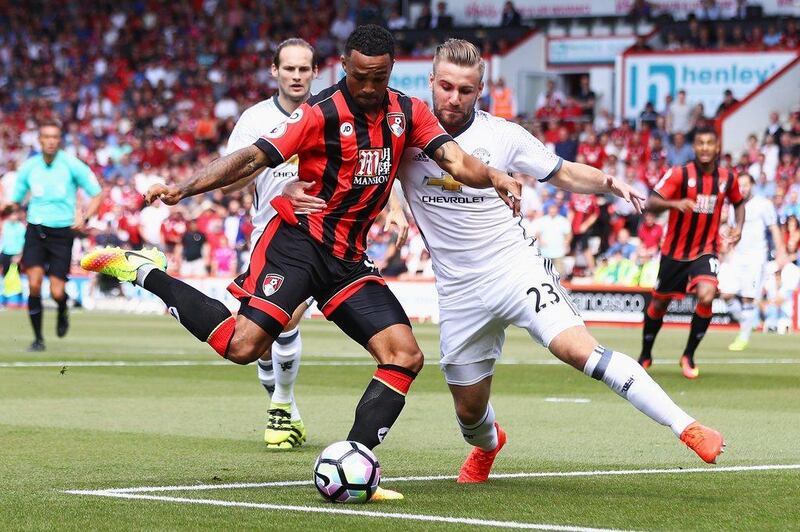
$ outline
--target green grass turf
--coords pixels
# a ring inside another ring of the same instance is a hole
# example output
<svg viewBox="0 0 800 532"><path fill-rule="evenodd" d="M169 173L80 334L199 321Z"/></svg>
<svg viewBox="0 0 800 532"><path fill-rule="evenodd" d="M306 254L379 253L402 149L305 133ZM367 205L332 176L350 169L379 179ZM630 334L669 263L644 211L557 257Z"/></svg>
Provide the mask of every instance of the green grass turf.
<svg viewBox="0 0 800 532"><path fill-rule="evenodd" d="M24 361L67 361L65 367L0 367L0 529L317 529L456 530L463 525L376 518L67 495L63 490L277 481L310 479L314 457L327 444L346 436L356 403L373 371L366 354L327 322L311 321L303 323L304 361L297 387L297 398L311 437L303 449L283 454L267 452L261 442L267 400L251 366L217 365L174 367L80 367L70 361L215 361L217 357L168 317L74 313L71 334L63 340L53 338L53 312L46 312L47 353L29 354L24 351L30 340L26 314L12 311L0 314L0 365ZM548 524L633 529L799 529L800 470L779 471L498 479L479 486L460 486L449 480L385 483L406 493L405 501L346 507L350 509ZM510 440L494 466L497 473L665 468L707 468L666 429L654 424L602 385L565 366L532 364L552 357L521 332L510 328L504 358L519 364L499 366L495 376L493 404ZM699 350L701 378L691 383L680 376L677 359L686 338L686 329L665 329L656 344L656 358L671 364L653 366L652 374L680 405L704 422L722 430L730 443L720 465L800 464L800 351L797 336L754 336L750 350L731 354L725 349L734 332L710 331ZM386 442L377 449L386 477L456 474L468 449L457 431L450 398L436 363L438 329L430 324L414 327L430 362L413 387L406 408ZM312 486L157 493L153 495L333 508L320 500ZM640 330L634 327L592 330L605 345L630 353L638 353ZM735 359L793 359L797 364L714 364ZM583 404L545 402L548 397L590 399ZM314 365L307 362L354 363L362 365Z"/></svg>

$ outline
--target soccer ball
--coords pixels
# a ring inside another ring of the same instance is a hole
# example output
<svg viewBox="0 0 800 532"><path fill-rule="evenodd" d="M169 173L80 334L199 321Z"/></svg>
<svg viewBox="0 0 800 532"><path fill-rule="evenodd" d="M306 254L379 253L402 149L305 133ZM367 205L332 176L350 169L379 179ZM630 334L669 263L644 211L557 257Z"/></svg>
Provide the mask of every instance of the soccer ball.
<svg viewBox="0 0 800 532"><path fill-rule="evenodd" d="M358 442L350 441L342 441L330 445L321 452L314 465L314 482L321 495L328 501L346 503L363 503L368 502L379 485L381 474L380 465L375 455L366 447Z"/></svg>

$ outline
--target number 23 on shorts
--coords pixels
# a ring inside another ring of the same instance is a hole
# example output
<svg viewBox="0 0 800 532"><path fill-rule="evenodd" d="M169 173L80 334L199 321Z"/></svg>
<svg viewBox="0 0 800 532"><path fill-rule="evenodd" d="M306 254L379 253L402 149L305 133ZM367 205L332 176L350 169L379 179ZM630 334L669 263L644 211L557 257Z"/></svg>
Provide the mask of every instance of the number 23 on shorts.
<svg viewBox="0 0 800 532"><path fill-rule="evenodd" d="M545 309L549 305L555 305L561 301L559 294L555 291L555 287L549 283L541 283L541 287L532 287L527 290L527 294L532 296L534 300L534 309L537 313Z"/></svg>

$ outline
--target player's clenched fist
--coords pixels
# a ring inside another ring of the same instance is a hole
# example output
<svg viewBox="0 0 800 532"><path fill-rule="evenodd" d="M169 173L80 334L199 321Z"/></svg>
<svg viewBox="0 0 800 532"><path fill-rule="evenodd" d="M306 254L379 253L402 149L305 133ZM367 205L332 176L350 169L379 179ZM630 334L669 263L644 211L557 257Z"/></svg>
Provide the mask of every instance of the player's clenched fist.
<svg viewBox="0 0 800 532"><path fill-rule="evenodd" d="M144 195L145 204L150 205L156 200L160 200L167 205L176 205L183 197L180 190L176 185L168 186L164 184L154 184L148 189Z"/></svg>

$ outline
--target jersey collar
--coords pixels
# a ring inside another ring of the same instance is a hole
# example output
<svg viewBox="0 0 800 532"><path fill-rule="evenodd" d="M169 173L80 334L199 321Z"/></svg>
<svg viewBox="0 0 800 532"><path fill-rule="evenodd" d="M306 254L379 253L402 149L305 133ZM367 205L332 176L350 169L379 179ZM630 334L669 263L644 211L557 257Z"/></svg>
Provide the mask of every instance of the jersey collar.
<svg viewBox="0 0 800 532"><path fill-rule="evenodd" d="M461 128L457 130L451 135L454 139L468 130L474 122L477 112L473 109L472 114L468 120Z"/></svg>
<svg viewBox="0 0 800 532"><path fill-rule="evenodd" d="M287 117L291 117L291 113L287 112L282 106L279 101L278 97L278 93L276 93L273 97L273 101L277 109L283 114Z"/></svg>

